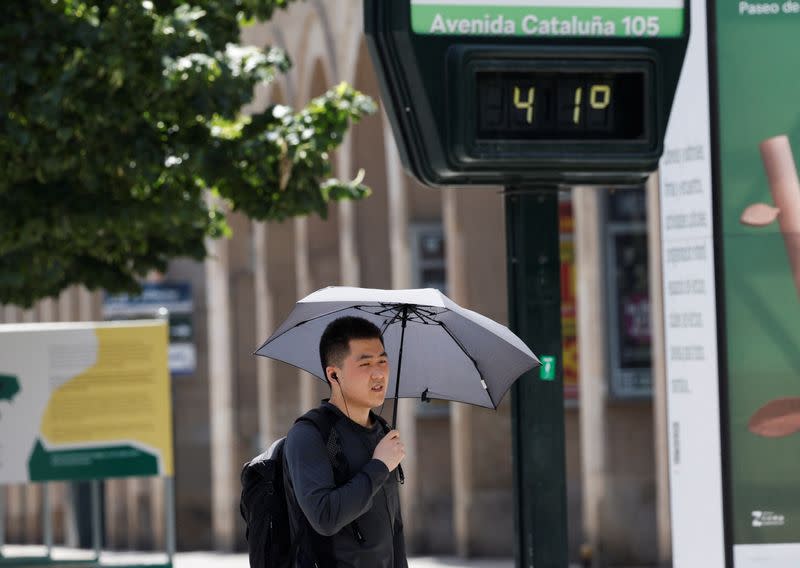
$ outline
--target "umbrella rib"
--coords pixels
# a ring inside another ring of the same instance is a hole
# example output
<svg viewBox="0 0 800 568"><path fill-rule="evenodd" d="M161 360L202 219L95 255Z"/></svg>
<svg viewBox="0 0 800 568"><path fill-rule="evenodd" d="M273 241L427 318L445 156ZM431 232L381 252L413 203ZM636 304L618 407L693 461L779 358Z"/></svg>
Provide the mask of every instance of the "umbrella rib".
<svg viewBox="0 0 800 568"><path fill-rule="evenodd" d="M404 304L391 304L381 303L380 308L376 311L372 311L368 310L366 305L356 306L358 310L364 311L373 315L384 316L388 313L392 313L396 319L399 314L400 307ZM378 306L371 306L375 308L378 308Z"/></svg>
<svg viewBox="0 0 800 568"><path fill-rule="evenodd" d="M494 408L498 408L497 407L488 389L488 385L487 385L475 359L469 354L459 339L452 333L444 322L438 322L455 343L462 351L467 358L472 362L481 380L482 386Z"/></svg>
<svg viewBox="0 0 800 568"><path fill-rule="evenodd" d="M396 323L402 319L401 312L405 306L411 312L406 317L406 322L420 323L426 325L434 325L440 322L432 317L442 313L431 309L424 309L421 305L413 304L397 303L399 304L381 304L380 309L368 310L366 306L356 306L357 309L375 315L387 317L391 314L391 318L385 322L384 330L390 325Z"/></svg>
<svg viewBox="0 0 800 568"><path fill-rule="evenodd" d="M436 311L432 309L426 309L421 306L415 306L415 311L420 312L428 316L438 315L441 311Z"/></svg>
<svg viewBox="0 0 800 568"><path fill-rule="evenodd" d="M413 313L417 316L424 325L429 325L438 324L439 322L431 317L433 315L437 315L436 312L433 312L421 309L417 306L412 308Z"/></svg>
<svg viewBox="0 0 800 568"><path fill-rule="evenodd" d="M398 313L397 311L397 307L385 304L381 304L382 310L374 312L375 315L379 315L383 316L389 313L393 313L396 318Z"/></svg>
<svg viewBox="0 0 800 568"><path fill-rule="evenodd" d="M385 324L386 328L396 322L400 320L401 320L400 312L396 310L394 313L392 318L387 320Z"/></svg>

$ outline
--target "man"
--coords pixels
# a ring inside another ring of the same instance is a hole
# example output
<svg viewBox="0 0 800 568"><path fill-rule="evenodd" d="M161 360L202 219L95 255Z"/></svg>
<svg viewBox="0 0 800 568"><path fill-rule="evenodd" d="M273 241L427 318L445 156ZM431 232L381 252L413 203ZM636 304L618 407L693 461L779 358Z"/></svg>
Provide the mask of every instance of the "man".
<svg viewBox="0 0 800 568"><path fill-rule="evenodd" d="M396 470L406 453L398 431L387 432L372 410L384 403L389 377L389 364L379 328L363 318L343 317L329 324L321 337L319 348L322 367L331 388L331 399L323 402L323 410L336 413L335 432L347 469L345 478L337 483L329 449L315 425L305 421L297 421L288 434L285 446L287 487L292 539L301 539L295 568L407 568Z"/></svg>

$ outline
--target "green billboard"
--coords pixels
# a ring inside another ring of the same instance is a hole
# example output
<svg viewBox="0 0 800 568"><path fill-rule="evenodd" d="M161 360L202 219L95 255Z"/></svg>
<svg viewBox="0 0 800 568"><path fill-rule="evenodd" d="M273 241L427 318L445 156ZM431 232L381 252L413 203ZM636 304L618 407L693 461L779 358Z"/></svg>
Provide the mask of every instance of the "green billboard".
<svg viewBox="0 0 800 568"><path fill-rule="evenodd" d="M718 239L721 246L720 299L725 311L720 357L724 377L722 403L727 406L726 429L728 477L727 492L728 531L735 568L762 566L800 566L800 194L795 157L800 157L800 79L794 64L800 56L800 3L795 1L758 2L715 0L717 91L717 187Z"/></svg>

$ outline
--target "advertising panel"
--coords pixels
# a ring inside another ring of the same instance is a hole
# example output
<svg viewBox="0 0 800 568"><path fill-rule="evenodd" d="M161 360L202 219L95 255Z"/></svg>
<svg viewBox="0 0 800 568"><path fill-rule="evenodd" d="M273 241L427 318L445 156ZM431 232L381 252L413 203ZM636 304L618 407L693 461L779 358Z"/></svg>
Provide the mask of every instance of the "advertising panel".
<svg viewBox="0 0 800 568"><path fill-rule="evenodd" d="M127 322L123 324L101 324L89 323L0 325L0 484L138 476L173 476L171 396L167 356L167 328L164 322Z"/></svg>
<svg viewBox="0 0 800 568"><path fill-rule="evenodd" d="M792 64L800 55L800 3L793 0L776 2L732 2L715 0L718 129L717 134L718 196L724 301L722 360L727 379L723 393L727 408L727 429L729 472L729 518L735 568L800 566L800 196L796 160L800 155L800 81Z"/></svg>

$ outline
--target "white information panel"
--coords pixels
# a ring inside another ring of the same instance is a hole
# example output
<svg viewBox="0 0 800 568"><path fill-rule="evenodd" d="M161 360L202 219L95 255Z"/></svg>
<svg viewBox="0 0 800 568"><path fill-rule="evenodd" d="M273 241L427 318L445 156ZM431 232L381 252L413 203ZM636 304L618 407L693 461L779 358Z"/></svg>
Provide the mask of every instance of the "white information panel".
<svg viewBox="0 0 800 568"><path fill-rule="evenodd" d="M665 151L660 167L665 325L667 372L671 501L674 568L725 568L725 557L716 314L714 258L708 63L705 2L694 0L691 4L692 33L665 140Z"/></svg>

